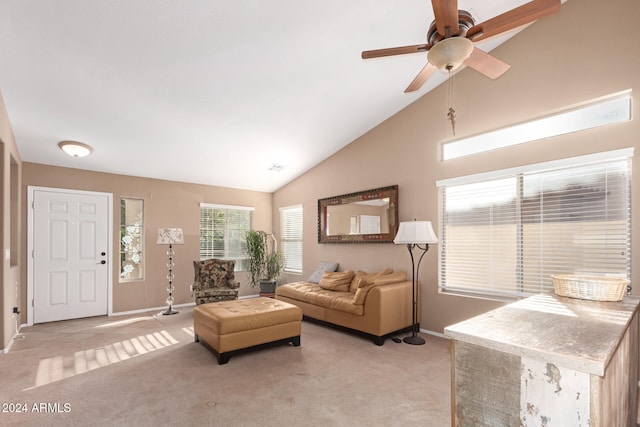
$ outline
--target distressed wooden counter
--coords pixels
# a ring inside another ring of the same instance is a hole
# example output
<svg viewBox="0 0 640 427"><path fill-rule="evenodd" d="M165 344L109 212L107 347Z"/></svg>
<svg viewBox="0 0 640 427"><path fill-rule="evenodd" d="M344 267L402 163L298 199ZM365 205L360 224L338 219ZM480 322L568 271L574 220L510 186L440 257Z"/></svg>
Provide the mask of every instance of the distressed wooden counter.
<svg viewBox="0 0 640 427"><path fill-rule="evenodd" d="M591 427L636 426L638 378L638 297L627 297L621 302L598 302L560 297L553 294L543 294L519 301L446 328L444 333L452 339L452 426L587 426Z"/></svg>

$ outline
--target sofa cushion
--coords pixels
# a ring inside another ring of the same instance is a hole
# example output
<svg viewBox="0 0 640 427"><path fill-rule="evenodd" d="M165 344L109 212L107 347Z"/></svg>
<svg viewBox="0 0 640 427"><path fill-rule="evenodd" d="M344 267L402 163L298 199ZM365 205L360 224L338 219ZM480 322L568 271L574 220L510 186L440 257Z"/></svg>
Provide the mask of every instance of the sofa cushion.
<svg viewBox="0 0 640 427"><path fill-rule="evenodd" d="M367 295L372 288L377 286L381 286L394 283L402 282L406 280L406 272L400 271L389 274L374 276L375 277L361 278L359 281L358 288L353 299L353 304L360 306L364 304Z"/></svg>
<svg viewBox="0 0 640 427"><path fill-rule="evenodd" d="M349 292L352 279L354 275L354 272L350 270L342 272L324 272L321 279L320 278L319 286L324 289L328 290Z"/></svg>
<svg viewBox="0 0 640 427"><path fill-rule="evenodd" d="M339 263L337 262L331 262L321 261L316 269L312 274L307 280L308 282L318 284L324 272L334 272L337 270Z"/></svg>
<svg viewBox="0 0 640 427"><path fill-rule="evenodd" d="M369 273L359 270L355 273L350 285L350 292L354 293L357 291L360 278L361 279L366 279L373 278L379 276L391 274L393 273L393 269L388 268L382 271L374 273Z"/></svg>
<svg viewBox="0 0 640 427"><path fill-rule="evenodd" d="M357 305L353 304L353 293L349 292L327 290L323 289L317 284L306 282L297 282L279 286L276 291L276 295L318 306L358 315L362 315L364 311L363 305Z"/></svg>

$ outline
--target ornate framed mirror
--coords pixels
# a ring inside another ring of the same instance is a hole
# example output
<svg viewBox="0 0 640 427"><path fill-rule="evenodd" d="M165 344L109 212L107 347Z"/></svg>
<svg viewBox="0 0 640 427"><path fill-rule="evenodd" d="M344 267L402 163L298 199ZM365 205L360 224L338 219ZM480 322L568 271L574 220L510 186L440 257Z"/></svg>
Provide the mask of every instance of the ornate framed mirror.
<svg viewBox="0 0 640 427"><path fill-rule="evenodd" d="M318 200L318 243L389 243L393 241L398 228L398 185L386 187L326 198Z"/></svg>

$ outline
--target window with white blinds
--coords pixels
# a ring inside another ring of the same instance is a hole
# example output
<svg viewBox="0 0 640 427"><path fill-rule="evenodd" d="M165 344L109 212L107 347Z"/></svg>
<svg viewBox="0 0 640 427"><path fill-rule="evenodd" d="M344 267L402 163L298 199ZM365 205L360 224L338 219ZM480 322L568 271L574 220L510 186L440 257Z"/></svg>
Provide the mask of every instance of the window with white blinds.
<svg viewBox="0 0 640 427"><path fill-rule="evenodd" d="M630 279L631 253L631 207L630 200L631 150L617 150L611 152L492 173L460 178L438 182L441 206L440 237L440 289L445 291L508 297L518 297L553 290L551 274L615 275Z"/></svg>
<svg viewBox="0 0 640 427"><path fill-rule="evenodd" d="M200 259L218 258L236 260L235 271L246 271L245 261L246 253L246 232L251 229L252 219L254 208L250 207L208 204L202 203L200 207Z"/></svg>
<svg viewBox="0 0 640 427"><path fill-rule="evenodd" d="M302 272L303 251L303 209L302 205L293 206L280 208L281 245L281 248L285 258L285 271L300 273Z"/></svg>

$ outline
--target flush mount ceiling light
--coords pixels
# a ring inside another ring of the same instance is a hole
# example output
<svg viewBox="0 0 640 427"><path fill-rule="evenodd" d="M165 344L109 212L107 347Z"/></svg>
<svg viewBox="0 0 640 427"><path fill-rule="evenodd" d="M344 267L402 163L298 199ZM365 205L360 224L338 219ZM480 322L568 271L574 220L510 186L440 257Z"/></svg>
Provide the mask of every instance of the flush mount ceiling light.
<svg viewBox="0 0 640 427"><path fill-rule="evenodd" d="M73 157L83 157L87 156L92 153L93 149L92 147L86 144L80 142L72 141L62 141L57 144L61 150Z"/></svg>

